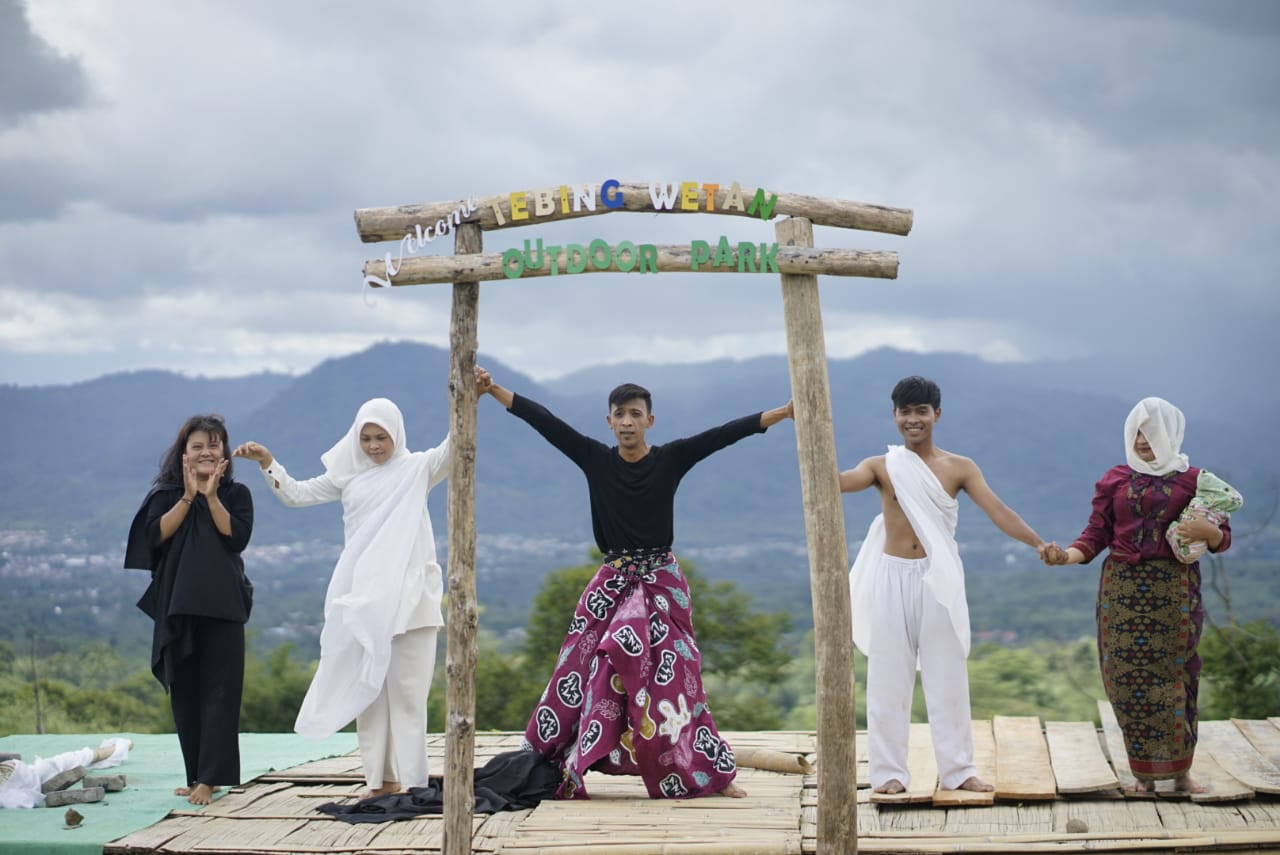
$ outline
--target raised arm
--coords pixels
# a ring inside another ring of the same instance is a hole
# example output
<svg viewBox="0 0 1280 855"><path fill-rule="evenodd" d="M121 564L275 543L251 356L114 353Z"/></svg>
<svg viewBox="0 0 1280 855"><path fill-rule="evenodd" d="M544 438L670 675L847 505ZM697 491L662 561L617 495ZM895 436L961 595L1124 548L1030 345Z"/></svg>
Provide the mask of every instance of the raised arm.
<svg viewBox="0 0 1280 855"><path fill-rule="evenodd" d="M541 405L524 396L517 397L514 392L496 383L485 369L476 366L477 393L487 393L501 404L510 412L530 425L549 442L580 467L584 467L593 451L606 449L602 444L585 436Z"/></svg>
<svg viewBox="0 0 1280 855"><path fill-rule="evenodd" d="M313 478L300 481L294 479L280 462L274 458L268 448L260 443L250 441L240 445L232 452L232 456L250 459L259 464L265 480L275 496L288 507L305 507L340 500L342 491L325 473Z"/></svg>

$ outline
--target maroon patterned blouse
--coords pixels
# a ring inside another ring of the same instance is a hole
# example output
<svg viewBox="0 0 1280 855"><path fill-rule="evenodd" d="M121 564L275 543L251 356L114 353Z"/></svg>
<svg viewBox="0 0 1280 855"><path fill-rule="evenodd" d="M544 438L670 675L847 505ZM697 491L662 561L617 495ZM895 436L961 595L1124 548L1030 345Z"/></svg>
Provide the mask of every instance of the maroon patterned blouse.
<svg viewBox="0 0 1280 855"><path fill-rule="evenodd" d="M1157 476L1140 473L1123 464L1109 469L1096 484L1092 513L1086 528L1072 545L1081 550L1086 564L1108 547L1114 559L1131 565L1152 559L1174 559L1174 554L1165 537L1169 524L1176 520L1195 494L1199 468L1191 467L1185 472ZM1221 526L1224 536L1215 553L1224 551L1230 547L1231 537L1229 522Z"/></svg>

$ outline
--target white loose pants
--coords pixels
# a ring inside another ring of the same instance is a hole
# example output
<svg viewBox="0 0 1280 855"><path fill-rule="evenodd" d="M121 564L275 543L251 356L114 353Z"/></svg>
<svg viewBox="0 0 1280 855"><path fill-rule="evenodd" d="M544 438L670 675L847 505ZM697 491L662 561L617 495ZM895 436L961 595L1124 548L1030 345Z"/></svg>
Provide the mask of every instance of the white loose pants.
<svg viewBox="0 0 1280 855"><path fill-rule="evenodd" d="M911 783L907 763L912 700L918 661L941 788L953 789L975 774L966 657L948 614L924 583L929 559L906 559L883 555L875 586L875 610L872 624L873 652L868 661L867 685L869 770L871 787L878 787L896 778L905 787Z"/></svg>
<svg viewBox="0 0 1280 855"><path fill-rule="evenodd" d="M426 746L427 702L436 659L438 627L425 627L410 630L393 638L387 675L380 694L357 718L358 741L367 786L372 789L382 788L385 782L399 782L402 788L425 786L428 782L428 767Z"/></svg>

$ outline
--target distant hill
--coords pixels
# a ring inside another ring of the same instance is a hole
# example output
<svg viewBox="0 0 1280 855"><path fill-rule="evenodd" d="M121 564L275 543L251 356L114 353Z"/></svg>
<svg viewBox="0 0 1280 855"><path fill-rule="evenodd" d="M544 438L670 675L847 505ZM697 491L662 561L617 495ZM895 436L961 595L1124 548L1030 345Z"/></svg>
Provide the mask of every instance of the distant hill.
<svg viewBox="0 0 1280 855"><path fill-rule="evenodd" d="M118 548L164 450L186 415L211 409L227 416L233 444L250 438L264 443L300 478L320 473L319 455L345 432L360 403L375 395L394 398L405 412L410 447L421 450L439 442L448 426L447 351L420 344L386 342L354 355L332 359L299 377L265 374L233 379L190 378L159 371L114 375L65 387L0 387L0 428L10 440L0 461L0 529L35 528L87 539L104 551ZM890 389L901 376L918 373L937 379L943 390L943 416L935 433L940 446L976 458L995 491L1048 539L1070 540L1085 524L1094 482L1108 467L1122 461L1122 425L1129 408L1142 394L1161 393L1185 409L1189 421L1184 451L1241 488L1248 501L1233 523L1240 532L1270 523L1280 484L1280 462L1253 449L1280 416L1274 398L1242 401L1242 412L1218 413L1191 390L1177 390L1173 370L1152 379L1151 389L1128 389L1125 375L1084 361L1002 366L955 354L919 355L884 349L828 363L839 464L845 468L899 440L891 419ZM750 437L703 462L687 476L678 495L676 545L713 576L736 579L753 593L800 612L808 607L807 566L793 424L783 423L762 436ZM477 472L477 524L482 599L492 607L524 610L545 571L583 560L591 537L586 493L580 472L526 425L488 399L480 401ZM790 394L786 359L776 356L692 365L628 364L589 368L544 385L483 354L480 360L502 384L542 402L575 427L608 442L605 396L619 381L641 382L653 391L656 422L649 439L656 444L785 402ZM300 510L284 508L268 493L255 466L239 460L234 471L256 497L255 545L341 540L341 509L336 505ZM971 502L962 501L960 533L971 575L1031 568L1033 553L1001 536ZM878 508L874 494L844 497L847 539L856 546ZM429 501L442 551L447 549L444 487ZM1276 525L1240 553L1272 558ZM321 588L332 564L307 568Z"/></svg>

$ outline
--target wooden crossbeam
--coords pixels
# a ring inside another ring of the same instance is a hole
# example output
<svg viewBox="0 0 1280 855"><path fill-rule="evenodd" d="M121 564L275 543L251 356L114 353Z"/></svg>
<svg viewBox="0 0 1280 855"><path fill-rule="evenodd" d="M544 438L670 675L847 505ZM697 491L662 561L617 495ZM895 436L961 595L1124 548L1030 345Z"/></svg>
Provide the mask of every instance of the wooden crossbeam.
<svg viewBox="0 0 1280 855"><path fill-rule="evenodd" d="M500 252L473 255L431 256L409 256L398 262L393 261L394 275L388 277L386 259L372 259L365 262L363 276L389 282L394 286L471 281L507 280ZM775 258L776 272L785 275L825 275L893 279L898 276L898 254L890 251L867 251L835 248L779 247ZM715 273L761 273L759 261L740 264L738 248L732 250L730 263L717 266L702 264L693 270L691 246L685 245L655 245L654 272ZM545 260L540 268L523 268L519 279L555 276L576 276L588 273L635 272L635 266L624 260L625 271L616 258L610 257L607 266L597 267L589 263L581 270L569 273L563 260L557 264L558 273L552 273L550 262Z"/></svg>
<svg viewBox="0 0 1280 855"><path fill-rule="evenodd" d="M594 211L584 206L566 211L558 198L551 212L542 215L532 211L526 218L513 218L511 206L512 194L490 196L471 200L457 200L357 209L354 216L359 238L366 243L399 240L419 227L431 227L438 223L448 223L455 211L476 208L465 220L476 223L485 231L601 215L616 212L708 213L757 219L758 212L727 207L729 186L716 190L709 207L707 190L698 188L696 210L688 210L678 205L671 209L654 208L648 182L618 181L616 191L623 204L613 209L602 202L601 184L588 184L596 200ZM914 214L911 210L846 200L830 199L790 193L777 193L770 213L775 216L804 218L816 225L907 235L912 227Z"/></svg>

